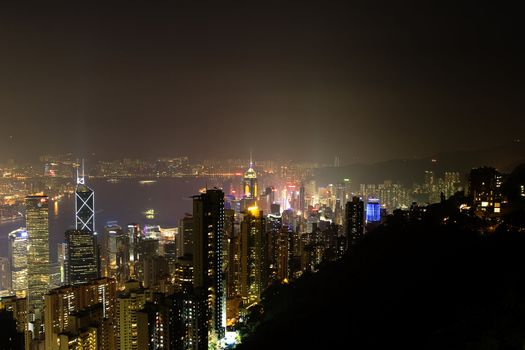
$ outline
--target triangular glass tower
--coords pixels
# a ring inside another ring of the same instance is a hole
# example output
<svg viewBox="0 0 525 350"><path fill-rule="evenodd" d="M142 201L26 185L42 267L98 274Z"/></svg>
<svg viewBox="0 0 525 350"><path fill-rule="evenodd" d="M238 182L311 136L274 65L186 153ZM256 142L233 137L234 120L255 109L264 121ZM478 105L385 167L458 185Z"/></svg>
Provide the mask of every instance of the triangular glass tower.
<svg viewBox="0 0 525 350"><path fill-rule="evenodd" d="M76 230L86 230L94 233L95 231L94 191L86 185L85 180L84 167L84 163L82 160L82 165L81 174L79 175L77 169L77 185L75 195Z"/></svg>

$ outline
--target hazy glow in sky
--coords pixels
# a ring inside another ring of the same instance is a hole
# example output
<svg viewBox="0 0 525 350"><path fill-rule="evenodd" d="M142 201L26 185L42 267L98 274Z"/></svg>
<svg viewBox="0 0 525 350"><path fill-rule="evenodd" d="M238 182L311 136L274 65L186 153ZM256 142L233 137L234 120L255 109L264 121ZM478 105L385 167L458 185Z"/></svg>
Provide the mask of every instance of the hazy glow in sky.
<svg viewBox="0 0 525 350"><path fill-rule="evenodd" d="M358 3L292 1L285 5L272 2L256 5L226 0L220 4L137 5L124 2L116 6L88 3L65 3L58 7L50 5L0 5L2 54L0 60L0 157L35 157L44 152L94 152L108 157L188 154L195 157L246 156L249 147L261 158L277 157L316 160L340 155L343 163L425 155L444 150L484 147L519 137L525 128L521 118L523 94L522 41L518 33L518 11L477 4L463 7L457 4L446 7L399 6L390 2L365 5Z"/></svg>

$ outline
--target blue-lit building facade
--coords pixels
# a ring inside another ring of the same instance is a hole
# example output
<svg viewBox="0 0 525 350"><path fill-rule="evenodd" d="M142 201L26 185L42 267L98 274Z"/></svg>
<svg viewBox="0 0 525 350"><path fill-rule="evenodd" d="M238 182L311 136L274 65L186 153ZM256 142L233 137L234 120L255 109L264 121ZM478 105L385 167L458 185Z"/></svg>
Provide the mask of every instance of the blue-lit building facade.
<svg viewBox="0 0 525 350"><path fill-rule="evenodd" d="M366 222L369 223L375 223L380 222L381 218L381 209L379 199L373 198L369 198L366 205Z"/></svg>

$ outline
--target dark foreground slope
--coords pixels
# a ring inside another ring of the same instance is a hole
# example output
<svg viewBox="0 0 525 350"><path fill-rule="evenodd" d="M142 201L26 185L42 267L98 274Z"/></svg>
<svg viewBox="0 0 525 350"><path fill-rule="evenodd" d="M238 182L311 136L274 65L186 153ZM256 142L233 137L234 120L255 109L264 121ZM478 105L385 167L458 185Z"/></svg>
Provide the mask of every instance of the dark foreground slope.
<svg viewBox="0 0 525 350"><path fill-rule="evenodd" d="M254 334L244 342L240 349L296 349L300 348L333 349L347 348L352 349L408 348L413 349L522 349L525 344L525 234L499 233L483 237L458 226L445 226L429 223L393 223L368 235L359 247L343 260L328 266L318 273L299 280L295 285L274 287L267 294L261 323Z"/></svg>

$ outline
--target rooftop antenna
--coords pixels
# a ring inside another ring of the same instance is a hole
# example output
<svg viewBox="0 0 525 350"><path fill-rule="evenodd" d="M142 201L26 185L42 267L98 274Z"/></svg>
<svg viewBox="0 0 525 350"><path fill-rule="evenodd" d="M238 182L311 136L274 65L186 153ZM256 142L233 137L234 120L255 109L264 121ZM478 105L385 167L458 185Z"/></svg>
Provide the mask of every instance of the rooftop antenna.
<svg viewBox="0 0 525 350"><path fill-rule="evenodd" d="M250 148L250 162L249 167L252 168L253 166L252 151Z"/></svg>
<svg viewBox="0 0 525 350"><path fill-rule="evenodd" d="M79 170L77 167L77 185L84 185L85 183L84 163L84 159L82 159L81 162L81 173L79 177Z"/></svg>

